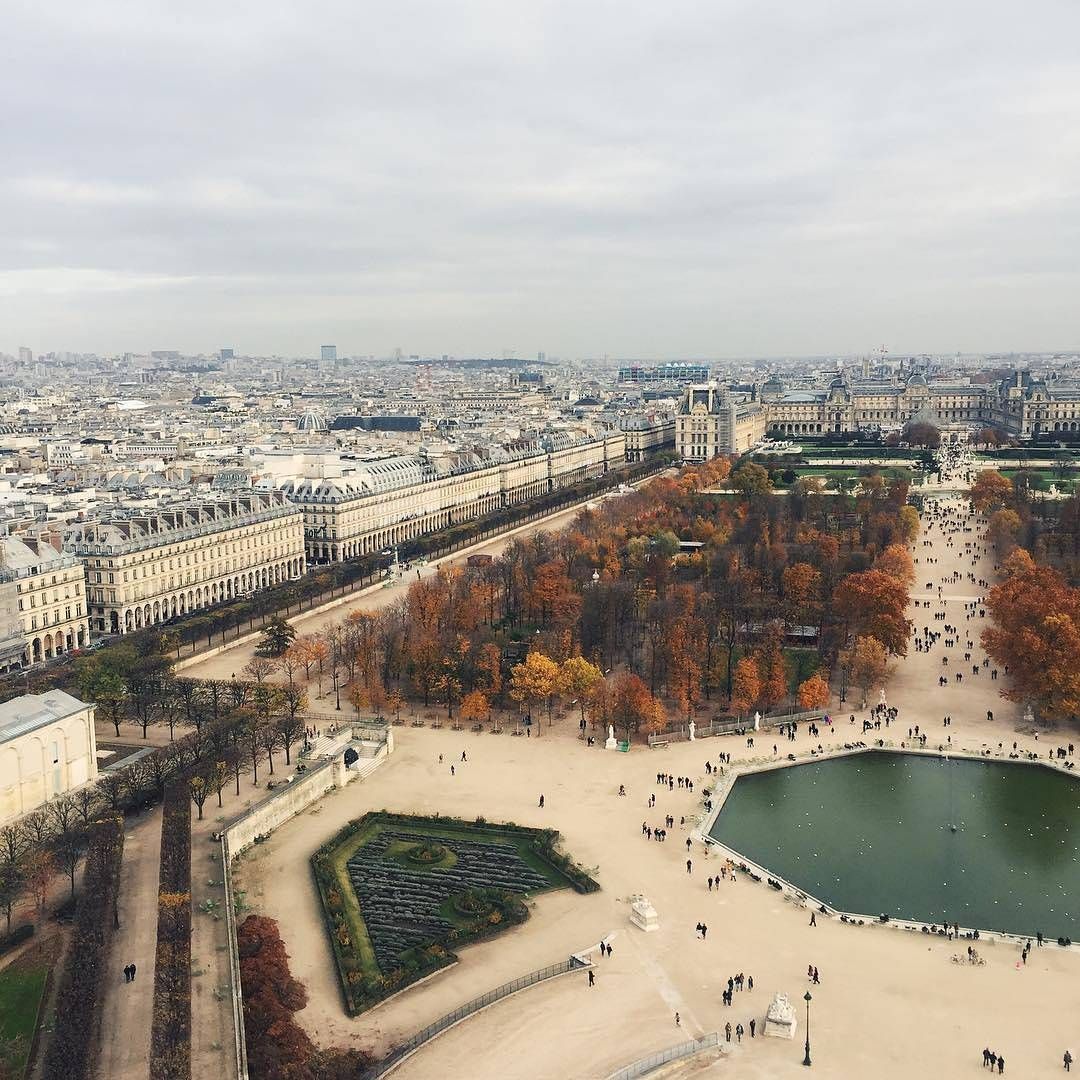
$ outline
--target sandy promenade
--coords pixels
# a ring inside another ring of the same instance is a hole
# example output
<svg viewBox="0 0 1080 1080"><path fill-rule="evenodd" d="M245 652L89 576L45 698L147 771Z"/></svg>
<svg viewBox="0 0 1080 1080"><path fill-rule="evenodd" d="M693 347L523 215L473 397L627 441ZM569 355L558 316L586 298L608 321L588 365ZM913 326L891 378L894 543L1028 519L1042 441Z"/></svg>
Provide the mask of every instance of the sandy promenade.
<svg viewBox="0 0 1080 1080"><path fill-rule="evenodd" d="M597 985L589 990L584 975L570 975L502 1002L426 1046L394 1074L406 1080L440 1077L603 1078L625 1063L694 1035L762 1018L774 991L785 991L799 1006L798 1042L745 1037L725 1061L697 1061L690 1071L755 1078L801 1075L803 998L808 964L819 967L822 985L813 988L811 1029L815 1072L829 1077L976 1076L984 1045L1005 1055L1008 1075L1056 1077L1064 1048L1080 1046L1080 957L1055 949L1033 950L1025 967L1009 944L982 944L985 967L952 964L949 958L965 946L880 927L851 927L823 919L812 929L805 911L763 886L743 880L709 892L705 879L720 867L695 844L688 875L686 840L706 783L705 762L724 750L737 760L748 751L737 736L622 754L583 747L570 718L535 740L399 727L393 760L365 783L332 796L282 828L235 868L252 908L278 918L295 973L309 987L310 1005L299 1017L317 1041L386 1048L471 997L613 935L614 957L597 961ZM352 1022L345 1015L307 864L311 851L341 824L367 810L381 808L472 816L559 828L567 851L595 872L603 891L587 898L564 892L538 899L529 923L494 942L463 951L460 965ZM939 689L943 644L926 653L911 651L889 680L888 699L901 713L889 736L895 740L917 723L931 732L931 745L951 734L953 743L972 750L1014 741L1045 753L1054 740L1044 733L1039 743L1015 731L1017 709L1000 699L987 671L956 684L951 673L982 662L979 648L965 668L962 649L950 649L950 684ZM909 613L920 630L939 609L964 632L963 602L984 592L965 580L944 586L945 608L937 607L936 581L956 569L992 579L992 559L967 556L963 544L979 534L958 534L951 549L935 528L932 550L915 541L920 586L915 599L935 605ZM647 935L629 926L627 897L638 890L650 896L660 915L661 931ZM752 974L756 988L736 994L733 1008L720 1004L729 974ZM642 837L641 824L661 825L665 814L674 814L676 825L663 845ZM696 793L656 786L658 770L693 778ZM851 700L836 725L838 742L860 734L847 723ZM699 920L709 925L705 942L694 931ZM464 748L470 761L449 774ZM804 733L796 749L809 749Z"/></svg>

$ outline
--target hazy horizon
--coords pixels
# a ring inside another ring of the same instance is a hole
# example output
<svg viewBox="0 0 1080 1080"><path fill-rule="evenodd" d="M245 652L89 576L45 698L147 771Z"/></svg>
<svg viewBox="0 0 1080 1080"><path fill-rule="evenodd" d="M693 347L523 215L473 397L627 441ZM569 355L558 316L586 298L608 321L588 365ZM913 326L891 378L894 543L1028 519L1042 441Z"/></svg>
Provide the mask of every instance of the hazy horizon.
<svg viewBox="0 0 1080 1080"><path fill-rule="evenodd" d="M1080 4L1039 0L1022 11L1002 2L911 3L874 10L854 0L799 6L767 0L725 0L639 9L613 3L347 5L334 0L314 14L298 3L170 6L154 0L134 8L108 0L88 7L62 0L50 6L16 2L5 21L0 324L7 347L112 353L161 349L309 357L330 342L343 354L430 354L640 358L858 356L885 342L891 353L1068 352L1079 346L1080 72L1075 60Z"/></svg>

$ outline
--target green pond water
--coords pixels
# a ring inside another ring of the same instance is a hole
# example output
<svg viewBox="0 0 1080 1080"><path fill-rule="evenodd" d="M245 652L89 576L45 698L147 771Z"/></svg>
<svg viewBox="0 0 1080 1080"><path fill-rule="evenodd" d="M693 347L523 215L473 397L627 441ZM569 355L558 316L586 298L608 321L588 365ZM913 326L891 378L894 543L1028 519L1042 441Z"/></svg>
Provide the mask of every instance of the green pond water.
<svg viewBox="0 0 1080 1080"><path fill-rule="evenodd" d="M872 752L739 777L710 832L715 839L836 909L875 916L882 913L926 923L947 921L974 928L1080 939L1080 780L1042 767L884 752Z"/></svg>

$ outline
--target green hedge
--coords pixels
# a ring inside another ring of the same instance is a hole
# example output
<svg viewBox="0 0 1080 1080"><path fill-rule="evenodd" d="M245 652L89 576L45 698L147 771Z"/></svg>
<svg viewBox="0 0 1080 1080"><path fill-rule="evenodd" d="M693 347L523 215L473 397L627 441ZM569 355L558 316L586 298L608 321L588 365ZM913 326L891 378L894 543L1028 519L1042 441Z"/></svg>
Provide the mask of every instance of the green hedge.
<svg viewBox="0 0 1080 1080"><path fill-rule="evenodd" d="M489 823L480 817L473 821L447 817L397 814L385 811L369 813L343 826L311 856L312 871L320 897L340 979L347 1012L353 1017L402 989L457 961L457 956L447 945L458 947L484 940L528 919L528 906L518 894L496 890L477 890L496 905L501 917L493 923L486 918L448 932L445 942L435 941L403 952L400 967L388 973L379 973L373 959L365 965L361 938L366 939L366 927L353 925L346 907L349 894L355 898L351 883L334 867L334 857L342 846L380 825L403 825L411 828L424 827L527 839L529 851L581 894L599 891L599 884L556 846L560 834L554 829L541 830L510 824Z"/></svg>

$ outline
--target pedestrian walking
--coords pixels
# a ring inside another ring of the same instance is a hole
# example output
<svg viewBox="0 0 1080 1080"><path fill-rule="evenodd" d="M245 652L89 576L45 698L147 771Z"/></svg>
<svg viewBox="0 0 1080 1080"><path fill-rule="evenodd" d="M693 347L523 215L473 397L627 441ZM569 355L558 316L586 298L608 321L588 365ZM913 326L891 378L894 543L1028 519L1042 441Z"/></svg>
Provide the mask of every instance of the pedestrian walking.
<svg viewBox="0 0 1080 1080"><path fill-rule="evenodd" d="M681 1018L679 1012L676 1012L674 1017L676 1026L681 1026Z"/></svg>
<svg viewBox="0 0 1080 1080"><path fill-rule="evenodd" d="M590 969L588 972L588 986L593 987L595 983L595 976L593 970Z"/></svg>
<svg viewBox="0 0 1080 1080"><path fill-rule="evenodd" d="M812 911L811 913L811 917L809 925L812 927L816 927L816 912Z"/></svg>
<svg viewBox="0 0 1080 1080"><path fill-rule="evenodd" d="M131 981L134 981L136 974L136 966L133 962L130 966L130 977Z"/></svg>
<svg viewBox="0 0 1080 1080"><path fill-rule="evenodd" d="M539 798L539 808L544 808L545 804L545 798L542 793Z"/></svg>
<svg viewBox="0 0 1080 1080"><path fill-rule="evenodd" d="M686 863L686 869L688 874L692 874L692 860L687 858Z"/></svg>
<svg viewBox="0 0 1080 1080"><path fill-rule="evenodd" d="M1071 1070L1072 1058L1071 1052L1067 1049L1064 1053L1063 1059L1064 1069L1067 1073Z"/></svg>
<svg viewBox="0 0 1080 1080"><path fill-rule="evenodd" d="M752 1018L749 1022L749 1030L751 1038L755 1037L756 1020Z"/></svg>
<svg viewBox="0 0 1080 1080"><path fill-rule="evenodd" d="M732 1027L729 1021L725 1025L725 1038L728 1043L730 1043L732 1034ZM1071 1061L1068 1052L1066 1052L1066 1060ZM1068 1063L1065 1068L1068 1069Z"/></svg>
<svg viewBox="0 0 1080 1080"><path fill-rule="evenodd" d="M741 1044L741 1039L744 1033L743 1025L740 1022L736 1027L736 1033L737 1041Z"/></svg>

